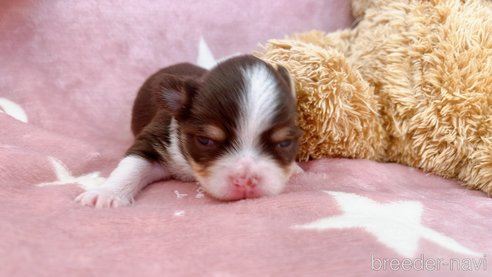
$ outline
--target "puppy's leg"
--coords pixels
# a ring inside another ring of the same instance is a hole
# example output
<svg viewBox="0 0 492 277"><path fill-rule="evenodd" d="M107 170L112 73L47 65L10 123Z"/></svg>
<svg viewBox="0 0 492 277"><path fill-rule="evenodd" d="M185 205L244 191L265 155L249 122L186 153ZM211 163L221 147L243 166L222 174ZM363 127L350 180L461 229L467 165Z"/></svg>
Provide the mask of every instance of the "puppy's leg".
<svg viewBox="0 0 492 277"><path fill-rule="evenodd" d="M166 178L170 177L168 170L159 163L149 161L137 155L128 155L120 161L118 165L110 175L105 183L100 187L89 190L79 195L75 200L83 205L92 206L99 208L104 207L114 207L127 206L133 203L135 195L148 184Z"/></svg>

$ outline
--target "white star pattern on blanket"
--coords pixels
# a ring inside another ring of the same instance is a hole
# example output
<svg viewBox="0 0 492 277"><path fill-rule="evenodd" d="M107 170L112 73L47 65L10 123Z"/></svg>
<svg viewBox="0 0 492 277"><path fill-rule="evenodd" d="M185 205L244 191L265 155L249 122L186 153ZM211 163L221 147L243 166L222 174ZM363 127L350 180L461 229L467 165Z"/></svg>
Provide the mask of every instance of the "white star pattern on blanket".
<svg viewBox="0 0 492 277"><path fill-rule="evenodd" d="M21 106L17 104L12 101L5 98L0 98L0 111L1 113L5 113L18 120L22 122L27 123L28 122L28 118L24 110Z"/></svg>
<svg viewBox="0 0 492 277"><path fill-rule="evenodd" d="M235 53L231 55L226 56L216 60L206 41L203 37L200 37L199 43L198 46L198 50L197 65L204 68L209 70L210 69L214 67L218 63L226 59L230 58L234 56L240 55L240 53Z"/></svg>
<svg viewBox="0 0 492 277"><path fill-rule="evenodd" d="M79 176L73 176L70 170L60 161L53 157L48 157L54 169L56 176L57 180L50 182L45 182L36 185L42 187L46 186L63 185L76 184L87 190L87 189L99 186L106 180L104 177L101 177L99 172L93 172Z"/></svg>
<svg viewBox="0 0 492 277"><path fill-rule="evenodd" d="M368 198L351 193L324 191L326 193L334 197L337 203L344 213L338 216L323 218L307 224L294 226L293 228L298 229L316 230L320 231L334 229L357 228L362 228L376 237L378 241L405 257L412 258L417 254L418 239L422 238L430 241L440 246L461 254L473 256L480 256L482 255L463 246L451 238L421 224L421 219L423 210L422 203L415 201L403 201L388 203L379 203Z"/></svg>
<svg viewBox="0 0 492 277"><path fill-rule="evenodd" d="M211 68L217 64L217 62L208 46L208 45L203 37L200 37L199 43L198 46L198 50L197 65L207 69Z"/></svg>

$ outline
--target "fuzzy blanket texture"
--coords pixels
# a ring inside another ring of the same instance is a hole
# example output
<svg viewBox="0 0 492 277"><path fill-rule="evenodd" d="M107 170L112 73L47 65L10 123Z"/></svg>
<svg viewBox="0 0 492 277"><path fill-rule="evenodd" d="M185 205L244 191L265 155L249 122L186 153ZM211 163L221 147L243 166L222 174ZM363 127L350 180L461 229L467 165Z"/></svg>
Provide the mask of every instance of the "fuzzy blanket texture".
<svg viewBox="0 0 492 277"><path fill-rule="evenodd" d="M134 206L120 209L94 209L78 205L74 199L84 188L101 185L132 142L129 122L132 102L141 83L157 69L177 62L188 61L209 67L222 58L238 53L248 53L269 39L312 29L330 31L351 26L350 3L344 0L212 1L89 1L35 0L0 1L0 276L362 276L420 276L435 275L458 276L490 276L492 245L492 201L483 193L465 189L460 184L401 165L379 163L365 160L325 159L302 163L305 173L293 177L283 194L274 197L223 203L205 196L196 183L184 183L172 180L149 185L137 198Z"/></svg>

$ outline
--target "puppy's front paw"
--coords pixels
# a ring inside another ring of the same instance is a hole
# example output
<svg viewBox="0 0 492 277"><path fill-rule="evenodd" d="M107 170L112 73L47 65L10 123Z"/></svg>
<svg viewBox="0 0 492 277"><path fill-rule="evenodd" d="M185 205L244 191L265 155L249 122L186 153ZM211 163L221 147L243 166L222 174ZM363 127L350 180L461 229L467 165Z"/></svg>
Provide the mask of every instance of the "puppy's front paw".
<svg viewBox="0 0 492 277"><path fill-rule="evenodd" d="M110 191L100 190L89 190L83 193L82 193L76 197L75 201L80 203L81 205L94 207L99 208L114 208L131 205L134 201L130 197L119 195L115 193Z"/></svg>

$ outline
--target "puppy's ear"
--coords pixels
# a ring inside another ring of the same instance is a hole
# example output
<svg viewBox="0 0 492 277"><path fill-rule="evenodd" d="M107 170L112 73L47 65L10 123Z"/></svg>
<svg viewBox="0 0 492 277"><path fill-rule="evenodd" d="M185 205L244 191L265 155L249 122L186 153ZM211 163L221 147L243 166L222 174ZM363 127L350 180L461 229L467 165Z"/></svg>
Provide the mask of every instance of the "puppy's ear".
<svg viewBox="0 0 492 277"><path fill-rule="evenodd" d="M189 110L193 96L197 92L199 87L199 83L192 79L187 79L170 75L165 75L160 79L156 90L154 91L157 95L158 102L161 106L163 108L172 114L177 118L181 116L185 110Z"/></svg>
<svg viewBox="0 0 492 277"><path fill-rule="evenodd" d="M277 70L280 75L288 85L291 91L294 98L296 98L296 93L294 81L293 79L289 73L286 68L279 64L277 66Z"/></svg>

